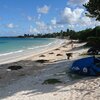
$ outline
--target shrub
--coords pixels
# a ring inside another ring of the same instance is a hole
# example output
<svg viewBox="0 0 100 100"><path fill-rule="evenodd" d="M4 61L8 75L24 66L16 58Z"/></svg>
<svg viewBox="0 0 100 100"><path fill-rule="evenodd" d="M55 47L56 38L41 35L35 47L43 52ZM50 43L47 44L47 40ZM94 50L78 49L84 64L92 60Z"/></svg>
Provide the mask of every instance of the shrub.
<svg viewBox="0 0 100 100"><path fill-rule="evenodd" d="M61 81L57 79L48 79L44 81L43 84L52 84L61 83Z"/></svg>
<svg viewBox="0 0 100 100"><path fill-rule="evenodd" d="M86 39L88 40L88 46L90 46L100 48L100 37L90 37Z"/></svg>

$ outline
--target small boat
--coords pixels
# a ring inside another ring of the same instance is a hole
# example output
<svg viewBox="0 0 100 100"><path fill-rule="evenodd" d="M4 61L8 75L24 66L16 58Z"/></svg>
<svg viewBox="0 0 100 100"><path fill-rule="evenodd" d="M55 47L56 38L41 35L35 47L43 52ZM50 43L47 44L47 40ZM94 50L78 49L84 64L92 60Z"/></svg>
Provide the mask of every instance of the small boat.
<svg viewBox="0 0 100 100"><path fill-rule="evenodd" d="M73 74L74 73L82 75L86 75L95 76L99 76L100 74L100 57L97 57L97 58L93 56L94 57L88 57L80 59L75 61L70 68L70 70Z"/></svg>

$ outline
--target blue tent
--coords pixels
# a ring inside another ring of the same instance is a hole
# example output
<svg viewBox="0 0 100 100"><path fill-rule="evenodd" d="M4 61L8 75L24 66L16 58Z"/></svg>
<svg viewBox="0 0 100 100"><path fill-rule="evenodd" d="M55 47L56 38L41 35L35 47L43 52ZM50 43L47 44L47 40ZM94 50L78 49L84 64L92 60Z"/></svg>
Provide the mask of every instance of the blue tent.
<svg viewBox="0 0 100 100"><path fill-rule="evenodd" d="M91 57L86 57L88 58L83 58L75 61L70 68L71 72L78 74L85 75L95 75L93 76L97 75L100 75L100 58L98 57L99 58Z"/></svg>

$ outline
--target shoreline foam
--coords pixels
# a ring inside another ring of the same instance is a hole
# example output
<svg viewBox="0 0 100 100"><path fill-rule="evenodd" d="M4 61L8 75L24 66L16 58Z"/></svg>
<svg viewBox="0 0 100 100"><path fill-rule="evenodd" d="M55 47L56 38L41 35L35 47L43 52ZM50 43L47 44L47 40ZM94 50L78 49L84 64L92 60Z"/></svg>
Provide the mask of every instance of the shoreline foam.
<svg viewBox="0 0 100 100"><path fill-rule="evenodd" d="M22 60L23 60L32 56L34 56L47 52L57 48L61 46L65 41L66 40L57 39L57 40L46 45L34 47L35 48L29 48L26 50L21 50L17 51L4 54L0 54L3 56L0 56L0 65L3 64L5 64L15 62ZM39 49L40 48L42 49Z"/></svg>

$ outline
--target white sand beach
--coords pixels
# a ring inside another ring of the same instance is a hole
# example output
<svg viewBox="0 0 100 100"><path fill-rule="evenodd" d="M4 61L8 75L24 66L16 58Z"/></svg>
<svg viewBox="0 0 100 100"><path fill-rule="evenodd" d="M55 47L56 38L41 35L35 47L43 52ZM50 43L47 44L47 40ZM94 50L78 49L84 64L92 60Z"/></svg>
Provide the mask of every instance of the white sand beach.
<svg viewBox="0 0 100 100"><path fill-rule="evenodd" d="M69 73L69 68L76 59L82 58L83 57L79 55L87 51L88 50L81 47L85 44L74 43L74 47L72 50L70 44L65 44L67 43L63 44L63 45L56 49L56 48L36 56L32 56L28 58L17 62L0 65L0 100L100 100L100 77L85 77L74 75ZM52 79L53 78L58 79L62 82L61 83L51 84L44 84L44 81L48 79ZM7 68L12 65L18 65L22 66L22 69L16 70L11 70L13 71L7 70ZM66 59L66 53L69 52L73 53L73 55L71 59L69 60ZM41 63L35 61L40 60L42 60L41 59L45 60L49 60L45 63Z"/></svg>
<svg viewBox="0 0 100 100"><path fill-rule="evenodd" d="M62 39L57 39L53 42L48 43L50 44L39 46L37 46L33 48L31 47L25 50L20 50L13 52L5 53L0 55L0 65L3 64L5 64L19 61L25 59L29 57L33 57L37 55L42 54L55 49L61 47L61 44L62 46L64 42L68 43L68 40Z"/></svg>

